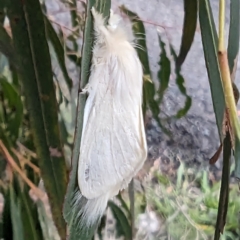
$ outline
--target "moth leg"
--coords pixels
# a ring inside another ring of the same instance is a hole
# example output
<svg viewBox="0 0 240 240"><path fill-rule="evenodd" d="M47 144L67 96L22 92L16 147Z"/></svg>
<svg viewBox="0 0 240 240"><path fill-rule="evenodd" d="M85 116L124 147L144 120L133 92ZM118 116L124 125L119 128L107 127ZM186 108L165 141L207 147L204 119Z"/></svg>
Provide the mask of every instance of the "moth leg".
<svg viewBox="0 0 240 240"><path fill-rule="evenodd" d="M89 90L90 86L88 82L85 87L81 90L80 94L88 94L89 92Z"/></svg>

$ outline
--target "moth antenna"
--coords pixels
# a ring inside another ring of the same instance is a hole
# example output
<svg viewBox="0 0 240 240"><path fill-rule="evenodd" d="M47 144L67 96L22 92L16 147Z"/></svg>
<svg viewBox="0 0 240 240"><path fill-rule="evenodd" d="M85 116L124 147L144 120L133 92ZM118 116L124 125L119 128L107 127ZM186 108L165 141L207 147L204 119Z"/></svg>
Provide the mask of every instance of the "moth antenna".
<svg viewBox="0 0 240 240"><path fill-rule="evenodd" d="M135 37L135 40L139 41L140 40L144 40L146 38L140 37Z"/></svg>
<svg viewBox="0 0 240 240"><path fill-rule="evenodd" d="M141 50L145 52L147 50L140 45L140 44L132 42L134 43L132 43L133 47L134 47Z"/></svg>
<svg viewBox="0 0 240 240"><path fill-rule="evenodd" d="M136 35L144 35L142 36L146 37L146 33L136 33Z"/></svg>

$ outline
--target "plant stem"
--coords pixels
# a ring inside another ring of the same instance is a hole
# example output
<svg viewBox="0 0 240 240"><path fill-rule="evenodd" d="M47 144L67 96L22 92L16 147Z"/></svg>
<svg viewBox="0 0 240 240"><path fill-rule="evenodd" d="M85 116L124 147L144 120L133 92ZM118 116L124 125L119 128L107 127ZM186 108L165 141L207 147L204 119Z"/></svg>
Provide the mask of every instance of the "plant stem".
<svg viewBox="0 0 240 240"><path fill-rule="evenodd" d="M222 52L225 50L224 45L224 39L225 23L225 0L220 0L219 7L219 43L218 50Z"/></svg>
<svg viewBox="0 0 240 240"><path fill-rule="evenodd" d="M228 63L227 54L224 44L225 19L225 0L219 0L219 39L218 52L218 56L221 74L222 76L222 80L224 91L226 106L229 113L231 125L233 126L234 135L239 139L240 137L240 132L239 121L238 121L236 105L233 90L230 72Z"/></svg>

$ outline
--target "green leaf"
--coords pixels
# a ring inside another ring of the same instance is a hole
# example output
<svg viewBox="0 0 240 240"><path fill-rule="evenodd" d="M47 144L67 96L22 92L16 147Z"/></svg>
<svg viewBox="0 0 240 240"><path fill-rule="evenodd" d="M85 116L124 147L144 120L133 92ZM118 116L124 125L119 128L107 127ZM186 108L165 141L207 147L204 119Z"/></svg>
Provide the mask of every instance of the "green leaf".
<svg viewBox="0 0 240 240"><path fill-rule="evenodd" d="M52 73L51 61L46 36L43 16L40 4L38 0L28 0L22 1L8 0L7 13L9 18L13 36L14 47L17 55L20 69L19 72L30 120L31 127L42 176L49 199L54 221L58 229L60 235L62 239L66 239L66 226L61 211L65 194L67 178L65 161L63 156L62 145L60 141L60 136L58 122L58 112Z"/></svg>
<svg viewBox="0 0 240 240"><path fill-rule="evenodd" d="M235 176L238 180L239 182L240 178L240 160L239 162L240 156L240 142L238 138L235 138L235 148L234 152L235 160L235 170L234 174Z"/></svg>
<svg viewBox="0 0 240 240"><path fill-rule="evenodd" d="M227 50L228 54L228 58L229 66L231 74L235 72L236 70L238 57L239 47L240 27L240 1L238 0L231 0L230 9L230 26L229 31L228 48ZM234 81L233 77L232 76L232 81Z"/></svg>
<svg viewBox="0 0 240 240"><path fill-rule="evenodd" d="M19 69L18 62L17 64L16 54L15 54L12 41L10 37L6 31L2 24L0 24L0 52L2 52L8 59L11 64L17 69Z"/></svg>
<svg viewBox="0 0 240 240"><path fill-rule="evenodd" d="M23 223L21 217L20 202L18 201L13 188L14 187L10 186L10 198L11 212L11 216L13 232L13 240L24 240Z"/></svg>
<svg viewBox="0 0 240 240"><path fill-rule="evenodd" d="M11 209L10 200L11 202L10 193L10 188L6 189L4 189L0 188L2 195L3 193L4 201L4 206L1 218L1 230L0 237L5 240L13 240L13 230L11 218Z"/></svg>
<svg viewBox="0 0 240 240"><path fill-rule="evenodd" d="M63 141L65 144L70 146L68 140L68 138L69 134L67 130L66 125L63 119L61 117L60 123L59 121L60 127L61 137Z"/></svg>
<svg viewBox="0 0 240 240"><path fill-rule="evenodd" d="M131 213L129 208L126 203L123 199L121 193L120 193L116 196L117 198L120 202L122 207L126 212L129 218L131 217Z"/></svg>
<svg viewBox="0 0 240 240"><path fill-rule="evenodd" d="M158 101L159 105L161 104L164 94L168 87L171 71L171 66L169 58L168 59L167 54L165 48L165 44L161 39L159 35L159 41L161 52L159 64L160 65L160 69L158 73L158 78L160 82L160 87L158 91L159 99Z"/></svg>
<svg viewBox="0 0 240 240"><path fill-rule="evenodd" d="M106 226L106 216L103 216L100 222L99 226L97 230L97 234L99 238L99 240L104 240L104 237L102 233Z"/></svg>
<svg viewBox="0 0 240 240"><path fill-rule="evenodd" d="M187 113L191 106L192 100L190 96L188 96L184 83L185 83L183 76L181 74L181 70L180 68L176 66L175 68L176 78L176 83L180 91L186 98L185 104L183 108L179 110L178 111L176 115L177 118L181 118L182 117ZM175 62L176 62L177 57L175 52L172 46L170 46L171 52Z"/></svg>
<svg viewBox="0 0 240 240"><path fill-rule="evenodd" d="M84 228L79 229L79 222L77 222L75 216L80 210L83 206L79 206L72 211L72 205L74 194L79 188L77 182L77 172L79 156L79 147L81 143L81 139L83 120L83 115L86 99L86 95L81 94L81 90L85 87L88 82L91 64L93 41L93 19L90 11L93 5L97 11L103 13L103 16L108 17L109 13L111 2L110 0L105 1L103 0L89 0L87 4L87 8L84 34L81 63L81 80L79 86L78 102L76 118L75 138L73 151L72 156L72 165L67 191L65 198L63 213L65 219L68 224L70 232L69 240L76 240L81 239L90 240L94 234L98 224L93 225L90 229Z"/></svg>
<svg viewBox="0 0 240 240"><path fill-rule="evenodd" d="M19 193L19 197L21 205L21 216L22 216L21 220L23 225L24 233L24 239L41 240L42 238L42 233L39 221L38 216L36 205L37 204L33 203L29 196L28 191L24 190L20 190Z"/></svg>
<svg viewBox="0 0 240 240"><path fill-rule="evenodd" d="M223 147L223 164L222 177L219 202L218 208L218 212L214 238L215 240L220 239L220 233L223 233L224 227L226 222L226 218L228 209L229 195L230 172L231 154L231 138L229 132L227 132L227 134L224 140Z"/></svg>
<svg viewBox="0 0 240 240"><path fill-rule="evenodd" d="M240 1L238 0L231 0L230 9L230 26L229 31L228 48L227 53L228 51L228 57L229 67L233 84L233 89L236 102L237 104L239 97L239 91L234 82L235 78L235 74L237 67L239 48L240 28ZM239 180L240 178L240 161L237 160L240 159L240 142L238 138L236 136L235 141L235 149L234 153L236 161L235 170L235 175Z"/></svg>
<svg viewBox="0 0 240 240"><path fill-rule="evenodd" d="M57 57L58 62L61 69L67 85L69 89L69 91L71 91L72 85L72 81L68 74L68 73L65 62L65 54L63 46L57 34L52 25L46 16L45 15L44 19L48 37L53 46L54 50Z"/></svg>
<svg viewBox="0 0 240 240"><path fill-rule="evenodd" d="M52 219L51 213L49 213L47 202L39 200L36 204L37 204L38 212L38 218L41 226L43 237L44 240L57 240L59 239L59 235Z"/></svg>
<svg viewBox="0 0 240 240"><path fill-rule="evenodd" d="M124 236L125 239L128 240L132 239L132 236L131 227L128 221L128 220L123 212L114 202L110 201L109 200L108 205L110 208L116 221L116 229L117 235L116 237L118 238L122 236Z"/></svg>
<svg viewBox="0 0 240 240"><path fill-rule="evenodd" d="M201 31L203 47L205 59L205 62L207 69L213 104L219 135L221 142L223 141L222 126L225 108L225 101L222 83L217 54L217 37L215 25L213 18L212 13L211 7L208 0L199 0L199 16Z"/></svg>
<svg viewBox="0 0 240 240"><path fill-rule="evenodd" d="M15 181L14 188L11 184L10 189L10 194L11 216L13 231L14 239L20 240L21 239L26 240L24 239L41 240L42 238L42 233L39 222L37 214L37 211L36 204L32 202L28 193L29 189L24 186L20 186L17 178Z"/></svg>
<svg viewBox="0 0 240 240"><path fill-rule="evenodd" d="M12 137L13 137L15 141L18 137L19 133L19 129L21 125L23 116L23 105L20 97L17 91L13 85L14 84L9 83L4 77L0 77L0 89L2 89L2 93L5 100L7 100L7 104L2 105L6 108L8 108L8 113L5 117L4 121L7 127L7 130ZM7 109L4 110L7 111Z"/></svg>
<svg viewBox="0 0 240 240"><path fill-rule="evenodd" d="M183 31L181 45L180 52L177 58L176 65L178 69L181 66L185 59L191 47L194 37L196 29L197 21L198 5L198 1L196 0L184 0L184 13L185 11L184 20Z"/></svg>

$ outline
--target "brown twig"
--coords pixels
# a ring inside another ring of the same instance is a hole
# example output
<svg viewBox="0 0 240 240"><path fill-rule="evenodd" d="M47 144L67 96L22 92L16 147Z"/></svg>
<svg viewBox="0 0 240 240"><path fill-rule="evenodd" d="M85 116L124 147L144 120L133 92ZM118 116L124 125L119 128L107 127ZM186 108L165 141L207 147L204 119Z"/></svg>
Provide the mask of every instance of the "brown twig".
<svg viewBox="0 0 240 240"><path fill-rule="evenodd" d="M16 155L21 163L23 163L24 166L26 164L33 169L37 174L40 174L40 169L29 160L27 159L23 156L17 151L13 148L11 148L12 152Z"/></svg>
<svg viewBox="0 0 240 240"><path fill-rule="evenodd" d="M38 188L33 182L29 180L25 174L16 163L5 146L1 140L0 141L0 147L8 162L11 166L21 177L28 186L32 189L39 199L42 199L45 195L45 193Z"/></svg>

